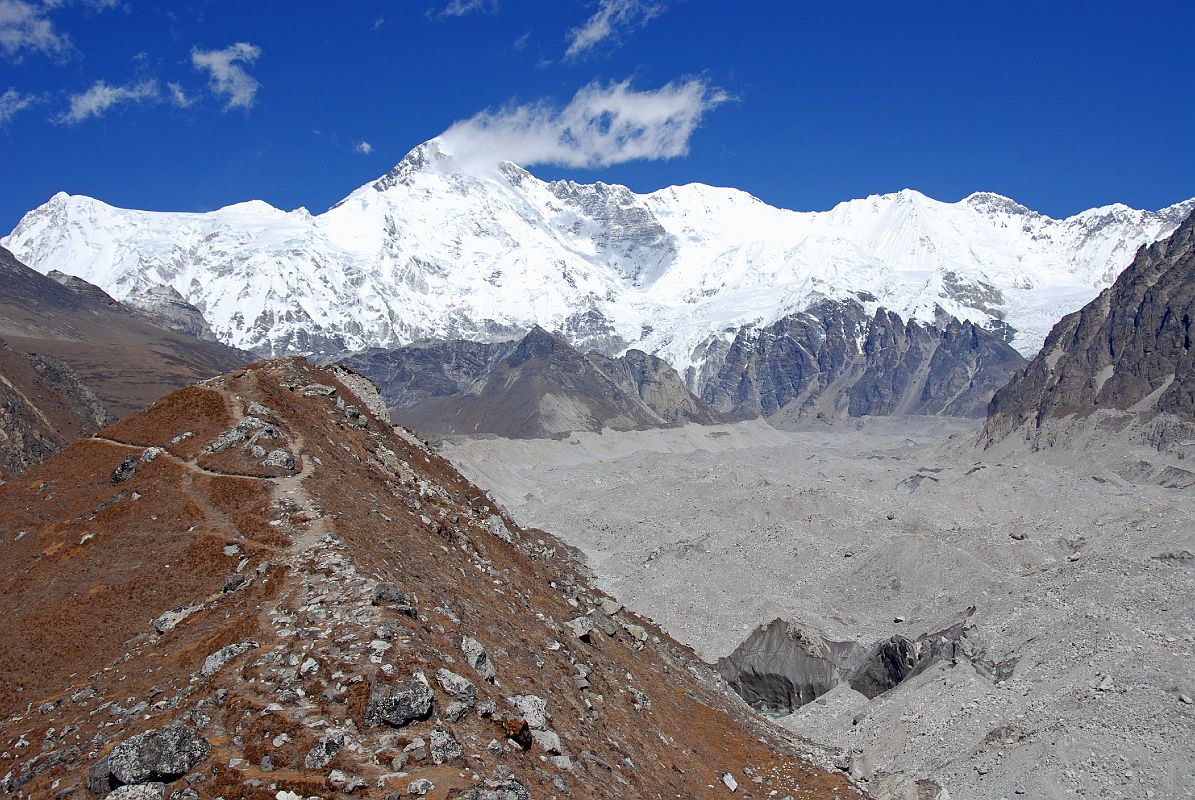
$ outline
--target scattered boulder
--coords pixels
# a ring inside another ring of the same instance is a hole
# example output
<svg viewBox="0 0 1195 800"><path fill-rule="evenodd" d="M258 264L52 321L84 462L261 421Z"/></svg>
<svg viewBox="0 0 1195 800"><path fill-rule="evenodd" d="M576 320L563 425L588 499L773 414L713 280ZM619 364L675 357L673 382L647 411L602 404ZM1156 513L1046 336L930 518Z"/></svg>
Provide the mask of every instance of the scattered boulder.
<svg viewBox="0 0 1195 800"><path fill-rule="evenodd" d="M435 786L431 781L425 778L420 778L409 783L407 787L407 793L412 795L421 796L425 795L434 790Z"/></svg>
<svg viewBox="0 0 1195 800"><path fill-rule="evenodd" d="M207 757L210 752L210 744L190 725L178 723L156 731L151 731L136 735L116 746L107 758L107 767L114 778L122 784L137 784L152 781L170 782L182 776Z"/></svg>
<svg viewBox="0 0 1195 800"><path fill-rule="evenodd" d="M513 535L500 516L496 515L490 515L483 523L483 527L489 532L503 541L509 543L513 543L514 539Z"/></svg>
<svg viewBox="0 0 1195 800"><path fill-rule="evenodd" d="M600 630L608 636L615 637L618 631L618 626L611 617L601 611L594 611L589 615L593 626Z"/></svg>
<svg viewBox="0 0 1195 800"><path fill-rule="evenodd" d="M433 697L433 691L428 685L419 680L412 679L393 684L375 684L371 689L364 718L365 725L375 725L386 723L396 727L402 727L414 721L426 718L430 713Z"/></svg>
<svg viewBox="0 0 1195 800"><path fill-rule="evenodd" d="M124 482L135 474L139 462L137 457L133 456L129 456L122 461L114 470L111 477L111 483L116 484Z"/></svg>
<svg viewBox="0 0 1195 800"><path fill-rule="evenodd" d="M248 577L238 573L234 573L227 576L224 581L223 590L224 593L234 592L244 587L248 581Z"/></svg>
<svg viewBox="0 0 1195 800"><path fill-rule="evenodd" d="M105 796L115 787L115 781L112 776L107 757L105 756L89 767L86 782L87 789L94 795L101 797Z"/></svg>
<svg viewBox="0 0 1195 800"><path fill-rule="evenodd" d="M303 395L306 397L325 397L330 396L336 393L336 389L334 387L322 384L310 384L303 389Z"/></svg>
<svg viewBox="0 0 1195 800"><path fill-rule="evenodd" d="M344 730L332 729L324 732L316 744L309 751L304 760L304 766L309 769L322 769L327 766L338 751L344 746L346 735Z"/></svg>
<svg viewBox="0 0 1195 800"><path fill-rule="evenodd" d="M349 794L368 785L366 781L359 776L336 769L331 771L327 777L327 784L342 793Z"/></svg>
<svg viewBox="0 0 1195 800"><path fill-rule="evenodd" d="M152 623L153 627L159 634L163 634L172 629L192 614L201 609L203 605L197 605L173 609L164 613L155 619Z"/></svg>
<svg viewBox="0 0 1195 800"><path fill-rule="evenodd" d="M562 754L560 736L555 732L550 730L532 730L531 735L536 746L547 755L558 755Z"/></svg>
<svg viewBox="0 0 1195 800"><path fill-rule="evenodd" d="M222 433L206 448L206 452L213 455L224 451L244 441L248 438L251 431L263 430L266 438L278 438L277 431L258 418L251 416L246 416L232 428Z"/></svg>
<svg viewBox="0 0 1195 800"><path fill-rule="evenodd" d="M130 785L119 787L107 795L108 800L165 800L165 785L159 782Z"/></svg>
<svg viewBox="0 0 1195 800"><path fill-rule="evenodd" d="M487 682L493 683L496 676L496 671L485 647L479 641L467 636L462 639L462 651L469 666L477 672Z"/></svg>
<svg viewBox="0 0 1195 800"><path fill-rule="evenodd" d="M436 679L444 691L463 703L472 705L476 698L476 686L464 677L442 667L436 673Z"/></svg>
<svg viewBox="0 0 1195 800"><path fill-rule="evenodd" d="M547 728L547 699L534 695L518 695L508 698L509 702L519 710L529 726L533 729L543 730Z"/></svg>
<svg viewBox="0 0 1195 800"><path fill-rule="evenodd" d="M248 407L247 412L249 415L257 417L275 417L277 416L274 411L263 405L257 402L251 402Z"/></svg>
<svg viewBox="0 0 1195 800"><path fill-rule="evenodd" d="M437 727L432 730L430 737L430 752L433 763L440 765L463 755L463 747L451 732L443 728Z"/></svg>
<svg viewBox="0 0 1195 800"><path fill-rule="evenodd" d="M633 687L627 687L627 691L633 699L635 705L643 709L650 710L652 706L652 702L649 696L645 693Z"/></svg>
<svg viewBox="0 0 1195 800"><path fill-rule="evenodd" d="M279 448L271 451L262 462L263 466L280 468L290 470L294 469L295 461L293 455L284 449Z"/></svg>
<svg viewBox="0 0 1195 800"><path fill-rule="evenodd" d="M470 788L458 795L455 800L531 800L531 795L517 778L510 778L498 781L488 781Z"/></svg>
<svg viewBox="0 0 1195 800"><path fill-rule="evenodd" d="M592 619L588 615L583 615L567 622L566 624L576 638L585 641L589 641L589 636L592 632L594 628Z"/></svg>
<svg viewBox="0 0 1195 800"><path fill-rule="evenodd" d="M639 625L633 623L629 623L624 621L622 625L624 629L631 637L640 642L646 642L648 638L648 633L646 629Z"/></svg>
<svg viewBox="0 0 1195 800"><path fill-rule="evenodd" d="M413 618L417 616L417 608L415 596L402 591L396 583L390 582L378 582L374 587L371 603L375 606L383 606L388 607Z"/></svg>
<svg viewBox="0 0 1195 800"><path fill-rule="evenodd" d="M234 659L248 650L258 645L254 642L246 641L241 643L231 644L226 646L213 653L206 658L201 669L202 676L210 677L216 673Z"/></svg>

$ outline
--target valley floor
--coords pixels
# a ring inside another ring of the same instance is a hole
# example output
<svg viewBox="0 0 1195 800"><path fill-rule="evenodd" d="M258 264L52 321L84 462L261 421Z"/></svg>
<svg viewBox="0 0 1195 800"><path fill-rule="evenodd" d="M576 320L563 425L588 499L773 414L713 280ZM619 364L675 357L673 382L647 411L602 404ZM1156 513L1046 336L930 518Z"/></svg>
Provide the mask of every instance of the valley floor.
<svg viewBox="0 0 1195 800"><path fill-rule="evenodd" d="M628 433L576 434L564 441L478 439L446 443L442 451L476 484L491 488L520 523L548 529L583 551L602 588L658 623L709 661L728 655L757 627L780 617L839 641L858 641L865 646L897 634L913 639L968 618L965 656L936 663L871 701L843 684L779 721L789 728L851 754L852 770L879 797L934 797L939 783L951 798L1186 797L1193 784L1195 601L1195 490L1134 483L1146 454L1119 445L1095 454L990 452L974 449L975 422L932 418L876 419L780 432L761 422Z"/></svg>

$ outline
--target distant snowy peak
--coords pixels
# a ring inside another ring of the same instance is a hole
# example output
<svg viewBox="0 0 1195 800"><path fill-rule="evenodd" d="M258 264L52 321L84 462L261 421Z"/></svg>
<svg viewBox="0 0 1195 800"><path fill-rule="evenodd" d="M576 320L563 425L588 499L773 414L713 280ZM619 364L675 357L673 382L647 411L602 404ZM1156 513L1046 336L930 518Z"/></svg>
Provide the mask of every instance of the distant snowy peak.
<svg viewBox="0 0 1195 800"><path fill-rule="evenodd" d="M661 356L682 372L697 365L712 341L727 340L743 327L763 327L821 301L863 299L869 314L881 307L926 324L948 316L1003 332L1022 353L1034 353L1055 321L1092 299L1130 262L1138 247L1164 237L1195 205L1195 199L1154 212L1109 205L1056 221L997 194L979 192L957 203L943 203L911 190L843 202L826 212L797 212L775 208L742 191L690 183L640 195L621 185L542 181L510 162L480 171L465 170L441 140L428 141L411 151L388 174L357 189L324 214L280 210L253 200L206 213L162 213L119 209L90 198L60 194L27 215L2 243L42 273L57 269L94 283L119 300L135 303L154 287L167 286L200 311L220 340L265 354L312 352L322 354L436 338L515 338L535 324L564 335L579 346L617 352L632 346Z"/></svg>

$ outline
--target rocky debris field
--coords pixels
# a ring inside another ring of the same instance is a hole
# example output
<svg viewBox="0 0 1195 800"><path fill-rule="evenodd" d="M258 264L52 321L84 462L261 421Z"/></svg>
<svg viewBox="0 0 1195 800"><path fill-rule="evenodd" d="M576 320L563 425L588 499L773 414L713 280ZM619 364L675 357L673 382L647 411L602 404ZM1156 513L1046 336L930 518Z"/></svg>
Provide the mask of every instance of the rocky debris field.
<svg viewBox="0 0 1195 800"><path fill-rule="evenodd" d="M761 423L632 433L576 434L564 441L470 440L446 444L441 451L477 484L489 487L519 523L555 530L583 552L600 588L644 614L718 668L755 707L789 729L832 747L869 793L882 798L1189 797L1195 774L1190 742L1195 740L1195 526L1195 495L1185 482L1157 481L1159 453L1139 439L1115 438L1110 427L1084 450L978 449L977 424L945 419L873 419L780 432Z"/></svg>
<svg viewBox="0 0 1195 800"><path fill-rule="evenodd" d="M491 499L415 438L384 423L385 407L368 381L343 368L317 369L299 358L254 366L178 392L73 446L0 489L0 611L8 622L0 662L0 794L17 798L140 800L304 800L339 797L516 800L559 798L846 798L863 795L826 752L754 715L714 671L650 623L592 587L574 568L575 551L542 531L518 527Z"/></svg>

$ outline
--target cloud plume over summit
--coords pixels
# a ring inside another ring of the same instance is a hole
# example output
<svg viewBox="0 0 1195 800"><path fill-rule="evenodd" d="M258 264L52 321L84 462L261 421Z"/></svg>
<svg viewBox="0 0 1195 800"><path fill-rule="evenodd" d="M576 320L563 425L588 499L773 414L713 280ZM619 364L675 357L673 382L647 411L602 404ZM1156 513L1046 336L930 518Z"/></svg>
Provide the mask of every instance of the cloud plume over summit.
<svg viewBox="0 0 1195 800"><path fill-rule="evenodd" d="M633 161L667 159L687 154L691 137L705 113L730 99L727 93L699 79L671 82L657 89L640 91L632 88L629 80L607 84L592 83L584 87L562 108L544 101L528 104L510 104L497 110L486 110L453 125L439 137L446 149L460 164L482 168L507 160L527 167L538 164L591 168Z"/></svg>

